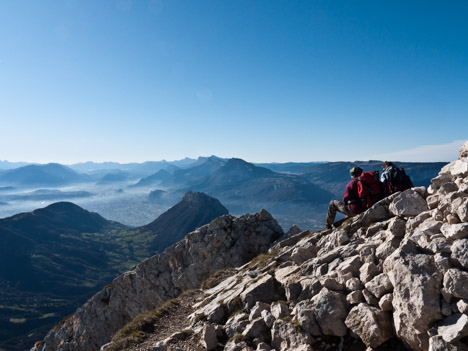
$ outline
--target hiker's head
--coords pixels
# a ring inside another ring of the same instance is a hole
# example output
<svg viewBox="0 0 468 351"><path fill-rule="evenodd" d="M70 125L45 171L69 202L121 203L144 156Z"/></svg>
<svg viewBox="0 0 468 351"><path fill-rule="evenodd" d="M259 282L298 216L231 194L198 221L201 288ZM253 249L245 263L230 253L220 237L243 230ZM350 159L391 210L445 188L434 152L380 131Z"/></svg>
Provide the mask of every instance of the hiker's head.
<svg viewBox="0 0 468 351"><path fill-rule="evenodd" d="M362 174L363 170L359 167L353 167L352 169L351 167L350 174L352 178L354 178L358 177Z"/></svg>
<svg viewBox="0 0 468 351"><path fill-rule="evenodd" d="M385 161L382 166L383 171L384 170L389 167L394 165L393 164L393 163L389 161Z"/></svg>

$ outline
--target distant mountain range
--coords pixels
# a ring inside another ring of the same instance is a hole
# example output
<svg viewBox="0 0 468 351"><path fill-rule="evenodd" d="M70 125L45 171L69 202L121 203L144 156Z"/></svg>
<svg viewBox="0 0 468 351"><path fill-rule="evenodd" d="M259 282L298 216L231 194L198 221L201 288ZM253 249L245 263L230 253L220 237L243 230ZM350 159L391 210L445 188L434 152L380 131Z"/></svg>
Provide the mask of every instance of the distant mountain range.
<svg viewBox="0 0 468 351"><path fill-rule="evenodd" d="M240 159L227 159L213 156L169 162L163 161L124 164L114 163L83 163L68 167L56 164L40 165L30 165L10 170L0 171L0 201L13 206L0 206L0 214L9 215L15 213L12 209L24 206L21 210L28 211L43 204L66 200L76 201L84 207L95 210L109 218L133 225L142 225L151 219L147 213L156 213L160 214L173 205L188 191L199 191L218 199L234 214L242 214L248 212L256 212L263 208L271 212L286 231L293 223L305 228L316 228L321 225L329 202L332 198L341 199L346 185L350 180L349 169L359 164L364 170L381 170L381 161L285 163L253 164ZM427 186L445 163L408 163L396 163L405 168L415 184ZM35 201L35 206L26 207L27 201ZM36 193L36 191L45 189L48 193Z"/></svg>
<svg viewBox="0 0 468 351"><path fill-rule="evenodd" d="M128 269L138 262L175 243L197 227L205 224L228 211L216 200L200 193L187 193L181 201L148 225L137 228L130 228L119 223L107 220L98 214L89 212L69 202L54 203L48 207L2 219L0 219L0 307L0 348L23 350L27 348L27 343L73 310L95 292L110 282L118 274ZM17 343L20 338L25 344Z"/></svg>
<svg viewBox="0 0 468 351"><path fill-rule="evenodd" d="M68 167L54 163L43 165L29 165L5 171L0 173L0 184L17 185L32 187L35 186L60 186L87 181L90 179L88 175L78 173Z"/></svg>

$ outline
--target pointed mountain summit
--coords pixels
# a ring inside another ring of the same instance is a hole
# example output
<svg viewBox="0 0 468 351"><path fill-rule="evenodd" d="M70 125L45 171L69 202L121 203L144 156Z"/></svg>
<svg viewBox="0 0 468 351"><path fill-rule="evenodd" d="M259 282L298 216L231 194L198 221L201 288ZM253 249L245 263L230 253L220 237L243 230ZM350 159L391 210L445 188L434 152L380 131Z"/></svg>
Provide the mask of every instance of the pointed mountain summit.
<svg viewBox="0 0 468 351"><path fill-rule="evenodd" d="M184 238L186 234L222 215L228 214L228 210L216 199L209 196L203 193L189 191L180 202L161 215L154 221L147 225L138 229L143 232L150 231L156 234L150 246L151 251L158 252L175 243Z"/></svg>

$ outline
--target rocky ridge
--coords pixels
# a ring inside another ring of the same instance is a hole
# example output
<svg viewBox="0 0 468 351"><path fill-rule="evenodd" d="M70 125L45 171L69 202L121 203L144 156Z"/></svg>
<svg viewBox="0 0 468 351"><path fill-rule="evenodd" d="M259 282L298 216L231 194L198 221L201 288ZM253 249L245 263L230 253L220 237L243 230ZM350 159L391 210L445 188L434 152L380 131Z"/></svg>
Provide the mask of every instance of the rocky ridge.
<svg viewBox="0 0 468 351"><path fill-rule="evenodd" d="M70 317L65 320L48 333L43 341L37 342L33 350L97 350L111 338L113 334L140 313L153 309L186 290L198 288L203 281L218 270L228 267L243 265L259 253L267 251L271 244L283 234L282 229L267 211L261 211L254 215L245 215L238 218L228 215L222 216L190 233L182 240L168 248L163 252L144 261L133 269L116 278L113 282L91 298Z"/></svg>
<svg viewBox="0 0 468 351"><path fill-rule="evenodd" d="M272 246L269 251L235 270L231 276L212 288L204 290L189 317L189 327L161 340L151 339L153 343L146 348L138 347L131 349L146 350L190 350L182 347L181 334L195 342L199 347L192 350L277 350L381 350L400 349L440 351L445 350L468 350L468 213L468 141L460 151L459 158L443 168L428 188L414 188L391 196L379 202L366 212L345 221L339 228L314 232L304 231L296 233ZM87 334L78 332L86 318L95 319L103 314L102 297L91 299L101 306L96 306L91 317L85 305L82 309L85 315L66 323L75 326L75 335L65 334L63 326L49 333L45 343L37 346L36 350L64 349L80 350L75 342ZM115 299L121 306L114 313L133 307L132 315L149 308L145 298L133 304L133 298L122 297L137 291L144 295L157 283L154 264L149 278L137 288L127 283L124 288L134 287L134 290L120 291L122 298ZM159 296L173 297L181 290L198 287L194 280L190 287L175 284L178 288L171 295L163 291L153 291L153 299L162 300ZM115 319L101 318L94 327L118 329L105 323L114 323ZM189 277L208 268L198 264L193 270L179 272ZM203 247L197 259L210 252L217 257L206 259L210 262L222 255ZM112 348L114 341L101 348Z"/></svg>

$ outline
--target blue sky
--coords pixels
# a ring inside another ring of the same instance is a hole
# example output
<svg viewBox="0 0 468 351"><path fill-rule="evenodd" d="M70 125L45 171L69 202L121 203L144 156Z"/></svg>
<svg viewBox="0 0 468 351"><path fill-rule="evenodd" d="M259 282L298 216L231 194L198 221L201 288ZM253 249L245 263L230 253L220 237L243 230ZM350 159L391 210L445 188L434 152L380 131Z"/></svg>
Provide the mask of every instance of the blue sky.
<svg viewBox="0 0 468 351"><path fill-rule="evenodd" d="M238 157L254 162L380 159L435 161L452 160L468 134L468 1L311 1L247 0L101 0L6 0L0 3L0 159L14 161L75 163L86 160L132 162L202 156Z"/></svg>

